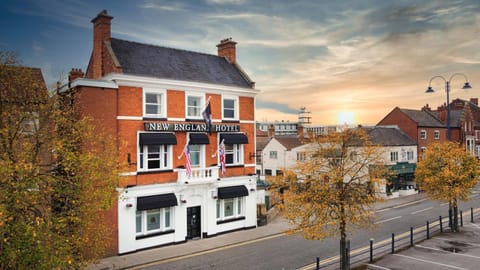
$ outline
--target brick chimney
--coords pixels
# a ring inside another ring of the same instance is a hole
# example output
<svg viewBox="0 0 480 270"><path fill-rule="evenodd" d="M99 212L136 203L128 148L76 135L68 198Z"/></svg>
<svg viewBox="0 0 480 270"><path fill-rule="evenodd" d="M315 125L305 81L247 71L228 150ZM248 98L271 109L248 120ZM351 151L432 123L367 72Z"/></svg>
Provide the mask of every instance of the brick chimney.
<svg viewBox="0 0 480 270"><path fill-rule="evenodd" d="M297 129L297 131L299 138L302 138L300 139L304 138L304 128L302 124L298 124Z"/></svg>
<svg viewBox="0 0 480 270"><path fill-rule="evenodd" d="M478 98L470 98L470 102L478 106Z"/></svg>
<svg viewBox="0 0 480 270"><path fill-rule="evenodd" d="M270 124L268 128L268 138L276 137L275 136L275 128L273 124Z"/></svg>
<svg viewBox="0 0 480 270"><path fill-rule="evenodd" d="M227 58L229 62L233 64L236 63L236 44L238 44L231 39L233 38L228 38L220 41L220 44L217 45L218 51L218 56Z"/></svg>
<svg viewBox="0 0 480 270"><path fill-rule="evenodd" d="M90 75L93 79L97 79L103 76L103 66L104 45L104 41L110 41L111 37L111 21L113 17L109 15L106 10L102 10L94 19L90 20L93 24L93 49L91 62L92 70Z"/></svg>
<svg viewBox="0 0 480 270"><path fill-rule="evenodd" d="M78 78L82 78L84 75L84 74L80 68L72 68L70 72L69 71L68 82L70 83L76 79Z"/></svg>

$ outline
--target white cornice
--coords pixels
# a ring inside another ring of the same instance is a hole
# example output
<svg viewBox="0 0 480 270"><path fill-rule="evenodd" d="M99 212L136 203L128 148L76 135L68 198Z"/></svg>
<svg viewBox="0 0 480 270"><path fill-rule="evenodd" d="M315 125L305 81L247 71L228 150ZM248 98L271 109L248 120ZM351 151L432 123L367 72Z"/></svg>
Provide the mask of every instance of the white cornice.
<svg viewBox="0 0 480 270"><path fill-rule="evenodd" d="M105 80L115 82L119 85L139 87L155 87L169 89L191 91L208 92L218 94L222 94L229 93L246 96L256 96L261 90L250 88L245 88L204 83L173 80L163 79L148 77L112 73L102 78Z"/></svg>
<svg viewBox="0 0 480 270"><path fill-rule="evenodd" d="M80 86L94 87L105 88L118 89L118 84L113 81L109 80L99 80L83 78L78 78L73 81L73 82L65 84L61 87L59 88L59 92L62 93L72 88Z"/></svg>

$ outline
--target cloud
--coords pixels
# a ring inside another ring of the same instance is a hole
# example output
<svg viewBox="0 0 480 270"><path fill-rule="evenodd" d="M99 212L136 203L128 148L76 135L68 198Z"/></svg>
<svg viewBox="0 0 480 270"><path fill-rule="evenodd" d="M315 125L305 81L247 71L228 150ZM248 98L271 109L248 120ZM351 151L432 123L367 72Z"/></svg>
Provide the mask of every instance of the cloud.
<svg viewBox="0 0 480 270"><path fill-rule="evenodd" d="M256 104L257 108L264 109L272 109L276 111L288 114L297 114L299 110L300 109L293 109L288 106L290 105L271 102L265 101L258 99L257 98Z"/></svg>
<svg viewBox="0 0 480 270"><path fill-rule="evenodd" d="M169 5L164 5L152 2L146 2L142 4L139 7L143 9L153 9L157 10L170 12L177 11L183 11L181 12L187 11L183 5L178 2L175 2Z"/></svg>
<svg viewBox="0 0 480 270"><path fill-rule="evenodd" d="M247 1L245 0L207 0L207 3L211 4L226 5L228 4L239 5L243 4Z"/></svg>

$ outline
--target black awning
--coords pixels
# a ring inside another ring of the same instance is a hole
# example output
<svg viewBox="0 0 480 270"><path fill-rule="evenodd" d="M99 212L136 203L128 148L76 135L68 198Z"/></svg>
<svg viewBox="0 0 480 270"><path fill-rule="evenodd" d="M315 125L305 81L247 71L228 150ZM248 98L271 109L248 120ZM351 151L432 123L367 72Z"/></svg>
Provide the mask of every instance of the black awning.
<svg viewBox="0 0 480 270"><path fill-rule="evenodd" d="M209 139L207 134L205 133L190 133L189 138L189 144L191 145L208 144L209 144Z"/></svg>
<svg viewBox="0 0 480 270"><path fill-rule="evenodd" d="M225 133L220 135L220 143L223 139L224 140L224 144L248 144L248 137L243 133Z"/></svg>
<svg viewBox="0 0 480 270"><path fill-rule="evenodd" d="M140 145L166 145L164 144L171 145L176 145L177 143L176 137L175 134L171 133L155 133L152 132L148 133L140 133L139 136L139 141Z"/></svg>
<svg viewBox="0 0 480 270"><path fill-rule="evenodd" d="M161 208L169 207L178 205L177 199L174 193L167 193L169 194L164 194L151 196L139 197L137 199L137 210L140 211Z"/></svg>
<svg viewBox="0 0 480 270"><path fill-rule="evenodd" d="M218 188L218 198L221 199L225 199L239 197L248 196L249 194L247 188L243 185L239 185L241 186L236 186L224 187Z"/></svg>

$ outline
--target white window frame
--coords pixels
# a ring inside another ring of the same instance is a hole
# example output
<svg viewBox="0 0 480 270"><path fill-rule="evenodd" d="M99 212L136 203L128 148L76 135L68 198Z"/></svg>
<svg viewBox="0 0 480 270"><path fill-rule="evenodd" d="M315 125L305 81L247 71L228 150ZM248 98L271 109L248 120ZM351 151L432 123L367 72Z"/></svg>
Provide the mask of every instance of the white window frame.
<svg viewBox="0 0 480 270"><path fill-rule="evenodd" d="M414 160L414 151L410 150L408 151L407 152L407 159L408 161L413 160Z"/></svg>
<svg viewBox="0 0 480 270"><path fill-rule="evenodd" d="M143 112L143 117L150 118L166 118L166 112L167 96L166 91L165 89L147 88L143 88L142 108ZM160 108L160 112L156 114L148 114L146 111L146 95L149 94L161 95L161 100L159 104Z"/></svg>
<svg viewBox="0 0 480 270"><path fill-rule="evenodd" d="M390 161L394 162L395 160L395 162L399 160L399 157L398 152L390 152Z"/></svg>
<svg viewBox="0 0 480 270"><path fill-rule="evenodd" d="M273 150L269 152L269 158L272 159L276 159L274 160L278 159L278 153L277 151L273 151Z"/></svg>
<svg viewBox="0 0 480 270"><path fill-rule="evenodd" d="M204 168L205 166L205 145L189 145L190 155L192 156L192 146L195 147L199 147L199 164L193 164L193 162L191 164L192 168ZM193 161L193 160L191 157L191 161Z"/></svg>
<svg viewBox="0 0 480 270"><path fill-rule="evenodd" d="M427 131L425 130L421 130L420 133L420 139L425 140L427 139Z"/></svg>
<svg viewBox="0 0 480 270"><path fill-rule="evenodd" d="M189 93L187 92L185 96L185 118L190 119L203 119L202 114L202 110L204 109L205 105L205 96L204 94L194 93ZM188 98L191 97L195 97L200 99L199 112L199 114L197 115L189 115L188 106Z"/></svg>
<svg viewBox="0 0 480 270"><path fill-rule="evenodd" d="M230 166L243 165L244 163L244 158L243 156L244 148L243 144L225 144L225 163L226 167ZM226 159L227 154L233 154L233 163L227 163L227 157ZM227 145L232 145L233 150L227 150Z"/></svg>
<svg viewBox="0 0 480 270"><path fill-rule="evenodd" d="M239 97L237 96L222 95L222 119L227 120L235 120L235 121L239 120ZM226 117L224 113L225 109L224 106L224 102L226 99L230 100L234 100L234 116L233 118L229 117Z"/></svg>
<svg viewBox="0 0 480 270"><path fill-rule="evenodd" d="M144 145L138 145L138 167L138 171L154 171L169 170L173 168L172 156L173 156L173 145L154 145L160 147L160 168L148 168L148 148L149 144ZM142 148L143 150L143 158L142 155ZM165 160L166 162L168 164L165 164ZM143 169L142 167L143 164Z"/></svg>
<svg viewBox="0 0 480 270"><path fill-rule="evenodd" d="M174 207L167 207L163 208L159 208L147 210L140 211L136 211L135 215L135 219L140 216L141 220L140 226L141 226L140 230L141 231L137 232L137 224L136 219L135 222L135 230L136 236L142 236L173 230L174 226ZM147 220L148 212L158 211L160 219L159 224L159 229L148 230L148 224ZM169 226L166 226L166 220L165 216L168 210L169 212Z"/></svg>
<svg viewBox="0 0 480 270"><path fill-rule="evenodd" d="M245 217L245 197L233 197L235 198L223 199L218 199L216 203L216 219L217 221L221 221ZM228 201L232 200L233 202L233 214L230 216L225 216L225 203L228 199Z"/></svg>
<svg viewBox="0 0 480 270"><path fill-rule="evenodd" d="M434 138L435 140L439 140L440 138L440 131L439 130L435 130L434 133Z"/></svg>

